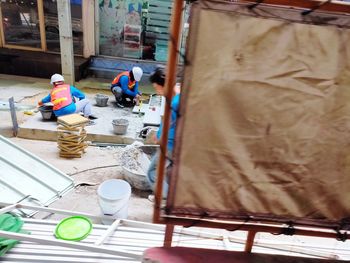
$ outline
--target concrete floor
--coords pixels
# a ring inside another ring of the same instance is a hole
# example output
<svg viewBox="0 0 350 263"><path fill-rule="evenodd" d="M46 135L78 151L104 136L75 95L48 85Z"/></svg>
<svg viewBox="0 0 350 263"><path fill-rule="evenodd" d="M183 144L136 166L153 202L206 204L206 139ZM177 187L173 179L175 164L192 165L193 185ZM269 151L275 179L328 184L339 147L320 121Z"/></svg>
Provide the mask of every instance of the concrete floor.
<svg viewBox="0 0 350 263"><path fill-rule="evenodd" d="M52 204L51 207L89 213L99 216L101 212L98 203L97 187L104 181L110 179L123 179L123 173L120 164L120 156L122 151L122 147L95 147L91 146L87 148L87 152L81 158L71 159L65 159L58 156L57 142L31 140L18 138L11 138L11 141L31 152L73 178L74 182L77 187L66 195ZM152 222L153 204L147 198L151 192L147 191L141 191L133 188L131 197L128 206L128 218L135 220L147 222ZM47 215L44 213L40 213L35 216L41 218ZM59 218L58 215L53 218Z"/></svg>
<svg viewBox="0 0 350 263"><path fill-rule="evenodd" d="M32 140L18 138L11 138L12 141L43 159L74 178L75 183L78 187L50 206L53 207L91 213L96 215L100 214L100 209L98 204L97 189L99 184L108 179L115 178L122 178L123 174L120 166L120 159L121 147L88 147L87 152L82 158L70 159L63 159L58 156L58 152L57 143L53 141L42 141L53 135L56 129L56 122L42 122L40 111L34 115L27 115L22 111L17 111L17 118L19 123L23 130L19 129L21 134L25 129L30 130ZM131 109L117 109L113 104L113 100L108 102L108 107L101 108L93 106L94 114L98 116L97 124L86 128L89 133L94 133L101 132L104 137L114 138L112 142L121 143L131 143L136 137L137 132L142 126L142 122L140 117L131 113ZM20 105L30 106L35 107L40 99L48 94L50 88L49 81L45 79L32 78L4 75L0 75L0 101L7 101L9 97L14 96L14 100ZM148 201L147 196L152 192L142 191L132 188L132 194L129 204L129 214L128 218L141 221L150 222L153 211L152 207L152 203ZM113 135L111 121L118 117L127 118L130 122L127 134L123 137L117 138ZM12 137L12 123L9 111L4 110L0 110L0 134L8 137ZM94 102L94 94L99 93L104 93L109 94L109 90L84 89L84 91L90 99ZM38 214L39 217L44 215Z"/></svg>

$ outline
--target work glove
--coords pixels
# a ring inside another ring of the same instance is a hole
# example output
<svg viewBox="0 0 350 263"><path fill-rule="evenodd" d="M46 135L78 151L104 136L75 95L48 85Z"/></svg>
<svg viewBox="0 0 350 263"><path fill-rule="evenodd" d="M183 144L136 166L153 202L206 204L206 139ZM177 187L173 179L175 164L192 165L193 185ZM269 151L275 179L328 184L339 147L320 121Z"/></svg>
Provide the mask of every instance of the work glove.
<svg viewBox="0 0 350 263"><path fill-rule="evenodd" d="M140 95L136 95L133 100L133 101L137 107L139 104L139 103L141 96Z"/></svg>

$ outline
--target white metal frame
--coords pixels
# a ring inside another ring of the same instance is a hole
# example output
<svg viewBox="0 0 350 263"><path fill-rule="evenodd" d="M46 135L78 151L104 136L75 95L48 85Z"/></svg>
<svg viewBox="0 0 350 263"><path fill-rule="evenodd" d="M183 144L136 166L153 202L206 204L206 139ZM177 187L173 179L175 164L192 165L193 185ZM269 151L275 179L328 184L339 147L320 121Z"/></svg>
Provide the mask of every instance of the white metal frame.
<svg viewBox="0 0 350 263"><path fill-rule="evenodd" d="M13 239L23 241L33 242L45 245L52 245L59 246L76 249L85 250L93 252L122 256L135 259L141 259L140 255L135 253L131 253L123 250L113 248L113 249L108 248L102 245L103 243L110 234L119 226L120 220L116 220L106 231L103 236L102 236L96 241L94 245L80 243L71 241L59 240L55 240L48 238L40 238L33 236L25 234L9 232L10 231L0 231L0 235L1 237ZM14 204L2 203L1 201L0 206L6 206L0 210L0 215L7 212L10 212L16 209L28 209L46 212L57 213L71 215L77 215L77 213L70 211L37 206L23 205L19 203ZM79 213L79 215L87 216L95 219L100 218L93 215L83 213Z"/></svg>
<svg viewBox="0 0 350 263"><path fill-rule="evenodd" d="M85 244L81 242L73 242L40 237L4 231L0 231L0 237L8 238L45 245L50 245L75 249L83 250L91 252L109 254L109 255L125 257L135 260L141 260L141 254L133 253L121 249L109 248L112 246L104 246L108 238L113 236L118 228L118 226L122 226L134 228L139 228L145 230L152 230L165 232L166 227L165 225L141 222L125 219L116 219L111 226L104 226L103 234L96 239L93 244ZM222 244L222 249L230 250L234 250L235 244L245 244L247 238L241 237L231 237L229 231L225 231L207 232L202 229L195 229L185 228L181 226L176 226L174 233L186 236L211 240L215 239ZM263 249L277 249L276 251L292 252L317 257L332 258L335 256L326 250L322 251L323 249L322 245L318 246L312 245L303 245L299 247L295 243L270 241L268 242L256 239L254 243L254 247L259 247ZM104 216L97 216L86 213L79 213L68 210L57 209L40 206L27 205L19 203L13 204L0 202L0 215L4 213L13 211L17 209L25 209L65 215L71 216L76 215L86 216L93 220L110 219L110 217ZM43 222L39 219L28 219L24 218L24 223ZM56 224L50 220L50 224Z"/></svg>

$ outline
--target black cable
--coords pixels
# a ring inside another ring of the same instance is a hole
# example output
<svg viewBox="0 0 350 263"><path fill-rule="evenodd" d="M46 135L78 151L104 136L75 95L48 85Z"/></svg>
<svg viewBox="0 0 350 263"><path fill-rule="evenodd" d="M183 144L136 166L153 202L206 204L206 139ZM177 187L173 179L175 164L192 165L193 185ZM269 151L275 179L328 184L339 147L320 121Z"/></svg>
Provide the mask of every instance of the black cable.
<svg viewBox="0 0 350 263"><path fill-rule="evenodd" d="M349 219L347 218L343 218L345 219L340 220L338 226L334 229L337 235L336 240L346 242L344 241L348 240L348 232L343 230L344 229L349 227ZM343 231L342 233L341 231L342 229Z"/></svg>
<svg viewBox="0 0 350 263"><path fill-rule="evenodd" d="M344 242L348 240L348 236L347 232L340 232L340 230L336 230L336 234L337 234L336 240Z"/></svg>
<svg viewBox="0 0 350 263"><path fill-rule="evenodd" d="M199 218L194 220L195 219L191 219L193 220L191 224L184 226L182 227L186 228L193 227L197 225L204 217L210 215L205 211L204 211L200 214Z"/></svg>
<svg viewBox="0 0 350 263"><path fill-rule="evenodd" d="M294 227L293 221L289 221L291 222L288 222L288 226L284 228L283 227L280 233L271 233L274 235L284 235L293 236L295 234L296 230Z"/></svg>
<svg viewBox="0 0 350 263"><path fill-rule="evenodd" d="M248 9L252 10L265 1L263 0L257 0L256 3L252 4L247 6Z"/></svg>
<svg viewBox="0 0 350 263"><path fill-rule="evenodd" d="M237 228L231 229L225 229L232 232L240 230L240 229L250 221L251 217L249 216L247 216L244 222L236 227Z"/></svg>
<svg viewBox="0 0 350 263"><path fill-rule="evenodd" d="M320 3L314 7L310 9L302 11L301 14L303 16L309 15L310 14L324 5L331 2L333 0L327 0L325 1Z"/></svg>

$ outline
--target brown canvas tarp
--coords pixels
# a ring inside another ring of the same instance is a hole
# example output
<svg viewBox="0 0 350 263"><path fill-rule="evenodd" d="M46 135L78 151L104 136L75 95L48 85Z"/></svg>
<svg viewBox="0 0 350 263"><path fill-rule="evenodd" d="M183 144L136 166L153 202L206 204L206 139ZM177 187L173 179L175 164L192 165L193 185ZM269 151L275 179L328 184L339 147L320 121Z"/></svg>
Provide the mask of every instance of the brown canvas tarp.
<svg viewBox="0 0 350 263"><path fill-rule="evenodd" d="M304 17L300 14L301 10L291 10L259 6L252 10L243 5L226 3L202 2L193 6L187 56L189 64L185 67L185 71L177 133L174 165L167 207L167 214L197 216L207 218L221 218L267 220L286 222L293 219L297 222L314 224L339 221L350 216L350 31L346 25L350 25L350 18L341 15L314 13Z"/></svg>

